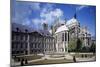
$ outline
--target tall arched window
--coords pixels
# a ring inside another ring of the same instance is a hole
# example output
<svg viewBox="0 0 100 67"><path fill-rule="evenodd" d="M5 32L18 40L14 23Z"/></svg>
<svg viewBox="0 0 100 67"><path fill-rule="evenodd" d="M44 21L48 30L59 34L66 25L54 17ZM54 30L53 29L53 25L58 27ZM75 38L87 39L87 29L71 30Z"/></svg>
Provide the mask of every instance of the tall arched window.
<svg viewBox="0 0 100 67"><path fill-rule="evenodd" d="M65 41L67 41L67 33L65 33Z"/></svg>
<svg viewBox="0 0 100 67"><path fill-rule="evenodd" d="M62 41L64 41L64 33L62 33Z"/></svg>
<svg viewBox="0 0 100 67"><path fill-rule="evenodd" d="M26 34L25 36L25 40L28 40L28 35ZM27 33L29 32L27 31L29 30L25 29L25 33Z"/></svg>

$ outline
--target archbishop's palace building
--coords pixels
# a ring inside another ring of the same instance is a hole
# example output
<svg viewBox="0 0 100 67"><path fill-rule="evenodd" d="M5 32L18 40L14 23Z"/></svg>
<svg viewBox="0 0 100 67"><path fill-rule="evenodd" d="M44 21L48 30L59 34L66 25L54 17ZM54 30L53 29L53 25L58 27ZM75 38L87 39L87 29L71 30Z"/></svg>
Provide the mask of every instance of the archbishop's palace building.
<svg viewBox="0 0 100 67"><path fill-rule="evenodd" d="M76 18L76 15L71 19L62 23L57 20L56 19L55 24L52 25L50 30L48 30L48 25L47 23L43 23L43 29L41 30L36 30L28 28L24 26L13 24L12 25L12 38L11 42L12 46L11 44L12 50L12 55L22 55L33 54L44 53L42 54L57 52L65 52L67 51L68 53L68 49L66 51L66 48L68 48L69 43L70 40L74 38L76 39L79 38L82 40L82 45L87 47L91 46L91 35L88 30L87 27L80 27L80 23L79 22Z"/></svg>

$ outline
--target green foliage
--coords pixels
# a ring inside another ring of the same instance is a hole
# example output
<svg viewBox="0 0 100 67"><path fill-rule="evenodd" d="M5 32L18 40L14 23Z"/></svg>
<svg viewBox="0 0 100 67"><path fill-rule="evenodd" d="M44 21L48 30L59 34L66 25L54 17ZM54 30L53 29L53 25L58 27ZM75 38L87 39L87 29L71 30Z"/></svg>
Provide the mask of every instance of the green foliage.
<svg viewBox="0 0 100 67"><path fill-rule="evenodd" d="M90 48L88 47L84 47L86 46L82 47L81 52L90 52Z"/></svg>
<svg viewBox="0 0 100 67"><path fill-rule="evenodd" d="M69 41L68 50L71 51L75 50L77 45L76 43L76 39L72 38L74 39L72 39Z"/></svg>
<svg viewBox="0 0 100 67"><path fill-rule="evenodd" d="M82 42L78 37L77 42L76 50L79 51L80 51L82 47Z"/></svg>
<svg viewBox="0 0 100 67"><path fill-rule="evenodd" d="M65 51L67 51L67 47L66 46Z"/></svg>
<svg viewBox="0 0 100 67"><path fill-rule="evenodd" d="M68 51L75 52L80 52L82 48L82 41L78 38L79 39L74 38L70 40L69 43L68 47Z"/></svg>
<svg viewBox="0 0 100 67"><path fill-rule="evenodd" d="M90 48L90 51L95 53L96 51L96 44L94 43L93 42Z"/></svg>

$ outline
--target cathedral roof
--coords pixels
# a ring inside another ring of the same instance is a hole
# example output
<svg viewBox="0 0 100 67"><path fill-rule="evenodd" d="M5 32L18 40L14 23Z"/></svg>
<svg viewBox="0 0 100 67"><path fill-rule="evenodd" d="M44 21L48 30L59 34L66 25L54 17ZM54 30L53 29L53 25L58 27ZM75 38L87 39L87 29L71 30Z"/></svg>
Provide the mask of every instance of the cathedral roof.
<svg viewBox="0 0 100 67"><path fill-rule="evenodd" d="M63 31L67 31L68 29L69 28L65 25L63 25L59 27L55 33L58 33Z"/></svg>
<svg viewBox="0 0 100 67"><path fill-rule="evenodd" d="M87 32L88 36L90 34L91 35L90 31L86 28L80 28L80 34L86 34Z"/></svg>
<svg viewBox="0 0 100 67"><path fill-rule="evenodd" d="M52 34L52 30L50 28L49 33Z"/></svg>
<svg viewBox="0 0 100 67"><path fill-rule="evenodd" d="M73 17L73 18L67 21L67 25L69 25L78 24L78 20L77 19Z"/></svg>

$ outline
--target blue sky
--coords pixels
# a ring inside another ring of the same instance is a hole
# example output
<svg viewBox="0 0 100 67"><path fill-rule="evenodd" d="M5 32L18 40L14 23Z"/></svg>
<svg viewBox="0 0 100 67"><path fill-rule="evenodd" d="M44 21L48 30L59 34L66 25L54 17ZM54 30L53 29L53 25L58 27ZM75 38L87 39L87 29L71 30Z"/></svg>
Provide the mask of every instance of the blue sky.
<svg viewBox="0 0 100 67"><path fill-rule="evenodd" d="M50 29L50 26L54 24L56 19L59 18L59 21L63 22L65 18L67 21L71 19L75 14L76 12L77 18L77 19L80 23L81 26L87 26L88 29L92 35L95 35L95 31L96 17L96 8L95 6L83 5L79 5L65 4L49 3L32 2L27 2L13 1L12 5L11 9L12 7L12 13L11 11L12 20L11 18L12 23L16 23L28 26L32 28L38 29L42 29L42 24L44 23L48 23Z"/></svg>

